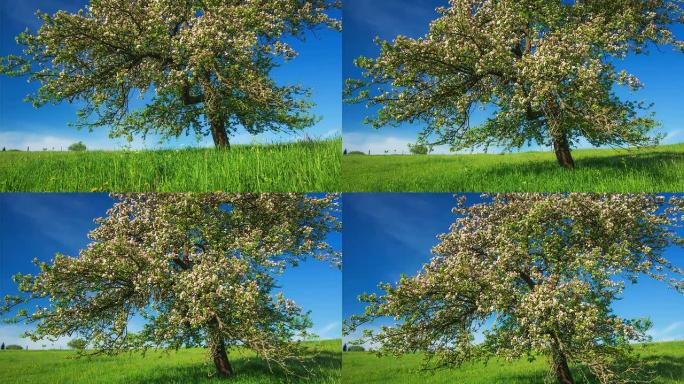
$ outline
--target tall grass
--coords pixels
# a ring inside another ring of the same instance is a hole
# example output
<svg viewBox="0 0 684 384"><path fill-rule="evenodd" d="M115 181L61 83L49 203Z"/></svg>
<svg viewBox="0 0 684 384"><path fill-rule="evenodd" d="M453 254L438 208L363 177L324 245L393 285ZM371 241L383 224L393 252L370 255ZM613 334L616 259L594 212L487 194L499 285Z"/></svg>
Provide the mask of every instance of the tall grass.
<svg viewBox="0 0 684 384"><path fill-rule="evenodd" d="M0 192L80 192L103 191L148 192L197 192L218 191L243 192L311 192L338 191L340 187L341 139L270 145L235 145L230 150L198 149L141 151L37 152L0 152Z"/></svg>
<svg viewBox="0 0 684 384"><path fill-rule="evenodd" d="M113 357L105 356L75 359L74 351L0 351L0 375L3 384L56 383L83 384L125 384L134 383L157 384L217 383L252 384L299 383L316 384L329 384L340 383L341 371L341 363L340 340L328 340L309 343L310 353L306 362L312 374L304 376L301 370L295 375L286 376L283 372L277 369L271 372L263 361L255 357L254 352L239 349L231 351L229 355L236 375L230 380L220 380L214 374L213 364L208 363L209 358L205 349L182 349L176 352L150 351L144 357L137 352Z"/></svg>
<svg viewBox="0 0 684 384"><path fill-rule="evenodd" d="M576 170L568 171L558 166L552 152L536 152L509 154L425 155L398 155L380 156L352 155L344 156L342 162L342 190L348 192L566 192L572 191L585 192L681 192L684 188L684 144L679 144L634 150L591 149L574 151Z"/></svg>
<svg viewBox="0 0 684 384"><path fill-rule="evenodd" d="M485 365L481 363L469 364L456 369L432 371L423 371L419 369L423 358L422 354L406 355L400 358L388 357L379 358L374 354L367 352L348 352L343 354L342 383L354 383L377 384L385 383L400 384L450 384L454 383L473 384L543 384L549 366L545 359L539 358L531 362L521 360L510 363L494 360ZM669 342L635 347L648 371L653 372L654 376L644 376L644 382L650 382L654 384L684 384L684 342ZM582 375L575 374L578 384L597 384L580 378Z"/></svg>

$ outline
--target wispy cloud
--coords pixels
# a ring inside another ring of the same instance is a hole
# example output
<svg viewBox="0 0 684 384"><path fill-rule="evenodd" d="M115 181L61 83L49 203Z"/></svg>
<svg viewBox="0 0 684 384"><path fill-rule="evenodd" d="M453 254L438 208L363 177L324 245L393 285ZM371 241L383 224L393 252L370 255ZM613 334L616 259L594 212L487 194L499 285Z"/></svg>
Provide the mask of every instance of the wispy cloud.
<svg viewBox="0 0 684 384"><path fill-rule="evenodd" d="M344 15L345 21L352 19L355 22L364 24L368 28L374 33L384 38L390 38L399 34L410 35L418 35L427 32L427 23L415 23L407 25L406 20L411 19L429 20L433 19L437 16L436 5L431 5L422 1L416 2L412 0L374 1L361 0L359 1L351 1L345 2L344 11Z"/></svg>
<svg viewBox="0 0 684 384"><path fill-rule="evenodd" d="M325 325L320 328L317 328L312 331L322 339L333 339L341 337L341 321L335 321L329 323Z"/></svg>
<svg viewBox="0 0 684 384"><path fill-rule="evenodd" d="M58 10L65 10L70 12L74 12L78 10L78 4L72 1L60 0L52 0L44 1L27 1L5 2L0 6L0 10L7 16L8 20L22 28L29 28L34 30L42 25L42 20L35 16L35 12L40 9L42 11L52 13Z"/></svg>
<svg viewBox="0 0 684 384"><path fill-rule="evenodd" d="M45 239L56 243L63 249L76 249L82 245L86 239L86 233L75 233L73 229L83 224L76 215L64 213L76 213L88 210L88 203L82 199L77 198L65 199L58 195L47 195L43 198L37 199L30 194L16 194L11 197L11 204L4 205L7 215L12 215L23 218L30 223L31 230L36 231L35 237Z"/></svg>
<svg viewBox="0 0 684 384"><path fill-rule="evenodd" d="M684 129L675 129L668 131L665 133L665 137L663 139L663 143L668 144L673 144L678 143L684 141Z"/></svg>
<svg viewBox="0 0 684 384"><path fill-rule="evenodd" d="M684 321L676 321L662 328L653 329L648 332L653 339L653 340L658 342L680 340L684 340Z"/></svg>

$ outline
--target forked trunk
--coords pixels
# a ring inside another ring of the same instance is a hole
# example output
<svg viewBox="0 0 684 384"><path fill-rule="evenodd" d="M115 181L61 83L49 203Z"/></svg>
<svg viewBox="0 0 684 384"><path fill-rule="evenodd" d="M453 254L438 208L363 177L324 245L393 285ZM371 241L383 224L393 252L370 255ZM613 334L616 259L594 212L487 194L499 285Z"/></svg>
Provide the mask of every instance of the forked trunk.
<svg viewBox="0 0 684 384"><path fill-rule="evenodd" d="M572 157L570 148L569 143L566 136L561 136L553 139L553 145L555 154L559 165L567 169L574 169L575 165Z"/></svg>
<svg viewBox="0 0 684 384"><path fill-rule="evenodd" d="M211 119L210 121L212 137L216 148L230 149L230 144L228 136L226 131L224 122L220 119Z"/></svg>
<svg viewBox="0 0 684 384"><path fill-rule="evenodd" d="M567 360L566 356L556 343L553 343L552 348L552 358L553 370L557 379L559 384L574 384L574 382Z"/></svg>
<svg viewBox="0 0 684 384"><path fill-rule="evenodd" d="M211 352L212 356L216 369L217 375L222 378L227 378L233 375L233 370L227 355L225 344L223 340L213 340L211 346Z"/></svg>

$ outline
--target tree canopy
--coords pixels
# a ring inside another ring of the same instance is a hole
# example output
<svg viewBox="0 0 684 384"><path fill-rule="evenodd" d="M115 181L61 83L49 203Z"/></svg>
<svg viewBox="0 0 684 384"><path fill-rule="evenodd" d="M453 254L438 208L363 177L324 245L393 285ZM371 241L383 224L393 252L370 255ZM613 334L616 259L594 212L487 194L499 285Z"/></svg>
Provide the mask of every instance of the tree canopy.
<svg viewBox="0 0 684 384"><path fill-rule="evenodd" d="M642 145L658 141L656 137L649 137L649 133L657 124L645 103L620 99L615 92L617 86L626 86L633 91L643 86L636 76L616 67L626 55L645 53L653 46L671 46L678 50L684 49L684 43L675 37L670 28L684 19L680 0L577 0L573 1L523 0L449 0L449 7L439 8L440 17L432 22L426 35L418 38L398 36L391 42L378 40L380 51L378 58L360 57L354 62L363 72L363 79L348 79L345 91L347 102L366 102L369 107L378 107L378 112L366 120L375 128L407 122L425 123L418 139L435 144L447 144L454 150L494 145L507 149L518 148L529 142L553 146L559 165L572 168L571 146L583 138L593 145ZM471 117L478 107L485 108L489 116L479 124L473 124Z"/></svg>
<svg viewBox="0 0 684 384"><path fill-rule="evenodd" d="M278 85L271 77L272 69L298 54L288 43L288 39L305 39L306 31L322 25L339 30L340 22L328 16L327 11L340 5L337 0L267 0L247 1L225 0L91 0L86 8L75 13L60 11L53 15L37 12L44 24L35 32L25 31L16 40L25 47L22 55L11 55L0 59L0 73L27 77L40 84L39 90L28 98L37 106L64 101L82 104L77 125L89 128L110 126L110 136L125 136L130 139L135 134L159 133L165 138L194 133L198 136L211 134L216 146L229 146L229 135L241 127L253 134L265 131L290 131L310 127L316 120L307 112L311 104L307 99L309 91L298 85ZM144 108L130 109L131 100L137 95L147 100Z"/></svg>
<svg viewBox="0 0 684 384"><path fill-rule="evenodd" d="M431 260L414 276L404 276L395 284L381 283L380 293L362 294L359 299L367 304L364 314L354 316L345 324L344 333L349 334L378 318L392 318L397 321L376 331L365 327L361 341L380 346L380 353L398 355L419 351L425 352L427 367L436 368L458 366L467 361L482 360L497 356L510 360L526 357L532 359L541 354L549 358L551 376L563 384L575 383L569 367L573 364L603 384L630 383L640 373L638 359L633 359L631 343L649 340L645 332L650 325L649 319L623 319L612 311L611 304L620 298L626 285L638 282L643 275L666 282L677 291L684 293L684 271L662 255L668 246L684 246L680 225L684 218L684 200L680 197L665 198L653 195L535 194L494 195L488 202L467 206L462 197L454 211L458 216L448 233L440 235ZM478 329L484 332L484 342L475 344L473 335Z"/></svg>
<svg viewBox="0 0 684 384"><path fill-rule="evenodd" d="M76 335L85 338L95 353L115 354L127 350L144 350L151 347L175 349L187 346L208 346L219 376L230 376L233 371L227 356L228 348L240 345L254 350L260 358L288 370L288 364L301 358L304 347L298 340L306 339L311 322L300 307L277 290L275 278L286 269L312 257L341 267L341 255L326 242L327 235L340 229L336 196L310 197L299 194L215 194L136 194L114 195L117 201L104 217L96 220L98 226L88 234L92 242L76 256L57 255L49 262L34 261L40 269L39 274L17 274L14 278L24 295L6 297L5 312L18 305L19 310L13 320L34 324L27 334L33 340ZM134 316L141 316L145 322L144 329L134 334L129 331L128 322ZM49 305L30 311L25 307L32 299L49 298Z"/></svg>

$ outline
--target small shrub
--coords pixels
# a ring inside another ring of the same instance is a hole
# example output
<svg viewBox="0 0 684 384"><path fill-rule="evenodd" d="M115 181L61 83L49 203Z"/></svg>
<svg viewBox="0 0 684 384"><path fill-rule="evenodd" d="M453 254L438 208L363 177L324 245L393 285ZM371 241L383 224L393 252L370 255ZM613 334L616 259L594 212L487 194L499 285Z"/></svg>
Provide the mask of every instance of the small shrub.
<svg viewBox="0 0 684 384"><path fill-rule="evenodd" d="M355 345L351 346L350 345L347 349L348 352L364 352L365 350L365 348L361 346Z"/></svg>
<svg viewBox="0 0 684 384"><path fill-rule="evenodd" d="M84 143L80 141L79 142L71 144L68 148L69 151L79 152L84 151L87 149Z"/></svg>
<svg viewBox="0 0 684 384"><path fill-rule="evenodd" d="M347 153L350 155L365 155L365 153L361 151L351 151Z"/></svg>
<svg viewBox="0 0 684 384"><path fill-rule="evenodd" d="M22 346L18 345L10 344L12 345L8 345L4 348L7 350L22 350L23 348Z"/></svg>

